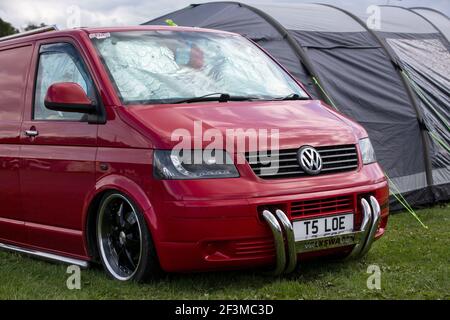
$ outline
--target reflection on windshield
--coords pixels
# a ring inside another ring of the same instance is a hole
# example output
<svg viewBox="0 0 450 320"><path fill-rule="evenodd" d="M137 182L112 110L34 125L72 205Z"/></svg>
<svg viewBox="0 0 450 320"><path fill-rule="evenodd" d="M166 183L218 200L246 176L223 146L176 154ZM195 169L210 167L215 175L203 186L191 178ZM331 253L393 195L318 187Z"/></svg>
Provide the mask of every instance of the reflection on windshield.
<svg viewBox="0 0 450 320"><path fill-rule="evenodd" d="M108 69L124 103L162 103L202 96L215 92L223 92L233 96L250 96L266 99L283 97L292 94L297 94L301 97L307 96L297 84L277 65L260 50L246 39L239 36L200 32L157 31L147 32L112 32L109 37L93 40Z"/></svg>

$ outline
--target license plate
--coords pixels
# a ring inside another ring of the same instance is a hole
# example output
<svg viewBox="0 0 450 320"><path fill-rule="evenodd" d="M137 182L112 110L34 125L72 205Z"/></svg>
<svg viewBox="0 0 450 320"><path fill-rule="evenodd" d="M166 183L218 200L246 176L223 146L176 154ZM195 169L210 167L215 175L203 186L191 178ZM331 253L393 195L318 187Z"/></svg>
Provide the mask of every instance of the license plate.
<svg viewBox="0 0 450 320"><path fill-rule="evenodd" d="M353 213L347 214L325 217L301 220L293 222L294 233L296 241L305 240L315 238L319 238L353 231Z"/></svg>

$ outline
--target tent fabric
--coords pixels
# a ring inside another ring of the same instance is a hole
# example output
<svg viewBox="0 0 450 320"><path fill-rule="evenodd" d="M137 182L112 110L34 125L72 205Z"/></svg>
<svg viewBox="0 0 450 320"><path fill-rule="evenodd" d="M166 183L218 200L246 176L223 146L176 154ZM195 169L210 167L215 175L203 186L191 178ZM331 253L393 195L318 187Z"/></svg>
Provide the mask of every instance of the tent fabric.
<svg viewBox="0 0 450 320"><path fill-rule="evenodd" d="M282 5L259 5L258 9L262 10L267 13L273 18L278 21L288 30L292 30L318 32L334 32L338 33L345 32L365 32L364 28L344 13L327 6L315 4L309 4L293 5L286 4ZM337 25L336 21L340 21Z"/></svg>
<svg viewBox="0 0 450 320"><path fill-rule="evenodd" d="M423 122L424 132L428 146L427 156L431 166L428 179L432 181L430 186L434 200L445 200L450 197L450 193L448 185L450 181L450 125L450 118L449 114L450 104L450 44L441 31L415 11L399 7L389 6L380 6L380 14L381 20L380 29L373 31L383 42L395 61L400 67L409 85L416 95L416 102L419 116ZM360 18L366 19L367 15Z"/></svg>
<svg viewBox="0 0 450 320"><path fill-rule="evenodd" d="M284 39L273 39L271 40L264 39L256 41L259 45L269 52L272 56L290 71L292 75L302 82L310 93L316 98L320 98L320 94L317 91L313 83L309 77L307 72L297 56L289 45Z"/></svg>
<svg viewBox="0 0 450 320"><path fill-rule="evenodd" d="M203 27L239 33L253 40L266 50L303 83L315 98L327 98L337 109L360 123L366 128L373 143L379 161L395 185L393 189L402 192L413 206L450 199L450 152L445 149L445 145L450 145L449 113L450 65L448 41L436 27L413 10L392 6L380 6L380 29L369 29L364 22L369 20L369 14L318 4L262 5L256 8L235 2L213 2L191 6L148 22L145 24L164 24L166 19L173 19L178 25ZM399 206L393 201L394 208Z"/></svg>
<svg viewBox="0 0 450 320"><path fill-rule="evenodd" d="M450 19L445 15L437 11L431 9L425 8L411 8L411 10L423 17L425 19L426 19L431 23L444 35L449 42L450 40Z"/></svg>
<svg viewBox="0 0 450 320"><path fill-rule="evenodd" d="M450 160L449 155L450 149L446 149L446 146L450 146L450 119L448 110L450 105L450 53L446 47L437 39L418 40L402 39L387 39L387 43L392 47L401 61L403 67L409 76L413 87L419 96L420 100L420 107L423 114L425 126L430 130L431 140L431 150L430 154L432 165L433 184L438 185L450 182Z"/></svg>
<svg viewBox="0 0 450 320"><path fill-rule="evenodd" d="M413 33L418 34L436 33L437 31L430 23L418 15L404 8L395 6L383 5L378 6L380 22L378 31L393 33L411 33L411 29L415 29ZM363 21L368 21L372 12L368 11L359 11L355 10L351 7L346 7L345 9L353 13Z"/></svg>

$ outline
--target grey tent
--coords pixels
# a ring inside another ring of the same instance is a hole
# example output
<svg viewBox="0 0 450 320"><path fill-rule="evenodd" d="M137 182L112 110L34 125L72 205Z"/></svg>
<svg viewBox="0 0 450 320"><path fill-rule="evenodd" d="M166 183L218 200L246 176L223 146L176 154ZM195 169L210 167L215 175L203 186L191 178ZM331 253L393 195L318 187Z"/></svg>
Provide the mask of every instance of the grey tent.
<svg viewBox="0 0 450 320"><path fill-rule="evenodd" d="M418 14L425 19L430 23L445 36L448 41L450 41L450 20L447 16L440 12L429 8L419 7L415 7L417 8L411 8L414 12Z"/></svg>
<svg viewBox="0 0 450 320"><path fill-rule="evenodd" d="M449 127L450 93L450 58L448 41L438 29L418 12L393 6L380 6L377 29L369 29L365 23L371 18L364 12L355 12L327 5L312 4L268 5L253 7L238 2L214 2L194 5L145 23L147 24L165 24L165 19L173 19L178 25L203 27L240 33L258 43L277 59L296 77L304 83L314 97L324 100L342 112L365 126L374 145L379 161L390 178L394 193L402 193L413 206L450 199L450 131ZM394 209L399 204L393 201Z"/></svg>

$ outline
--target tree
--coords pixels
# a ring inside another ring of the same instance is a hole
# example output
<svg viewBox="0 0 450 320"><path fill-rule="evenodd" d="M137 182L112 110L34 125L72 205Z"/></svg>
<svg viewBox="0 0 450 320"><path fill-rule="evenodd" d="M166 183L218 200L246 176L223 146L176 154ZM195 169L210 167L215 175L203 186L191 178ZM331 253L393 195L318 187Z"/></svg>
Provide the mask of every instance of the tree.
<svg viewBox="0 0 450 320"><path fill-rule="evenodd" d="M5 21L0 18L0 37L6 36L14 34L18 32L19 31L15 28L9 23Z"/></svg>
<svg viewBox="0 0 450 320"><path fill-rule="evenodd" d="M45 27L46 25L47 24L41 23L40 25L32 24L34 23L29 23L24 29L24 31L29 31L39 28Z"/></svg>

